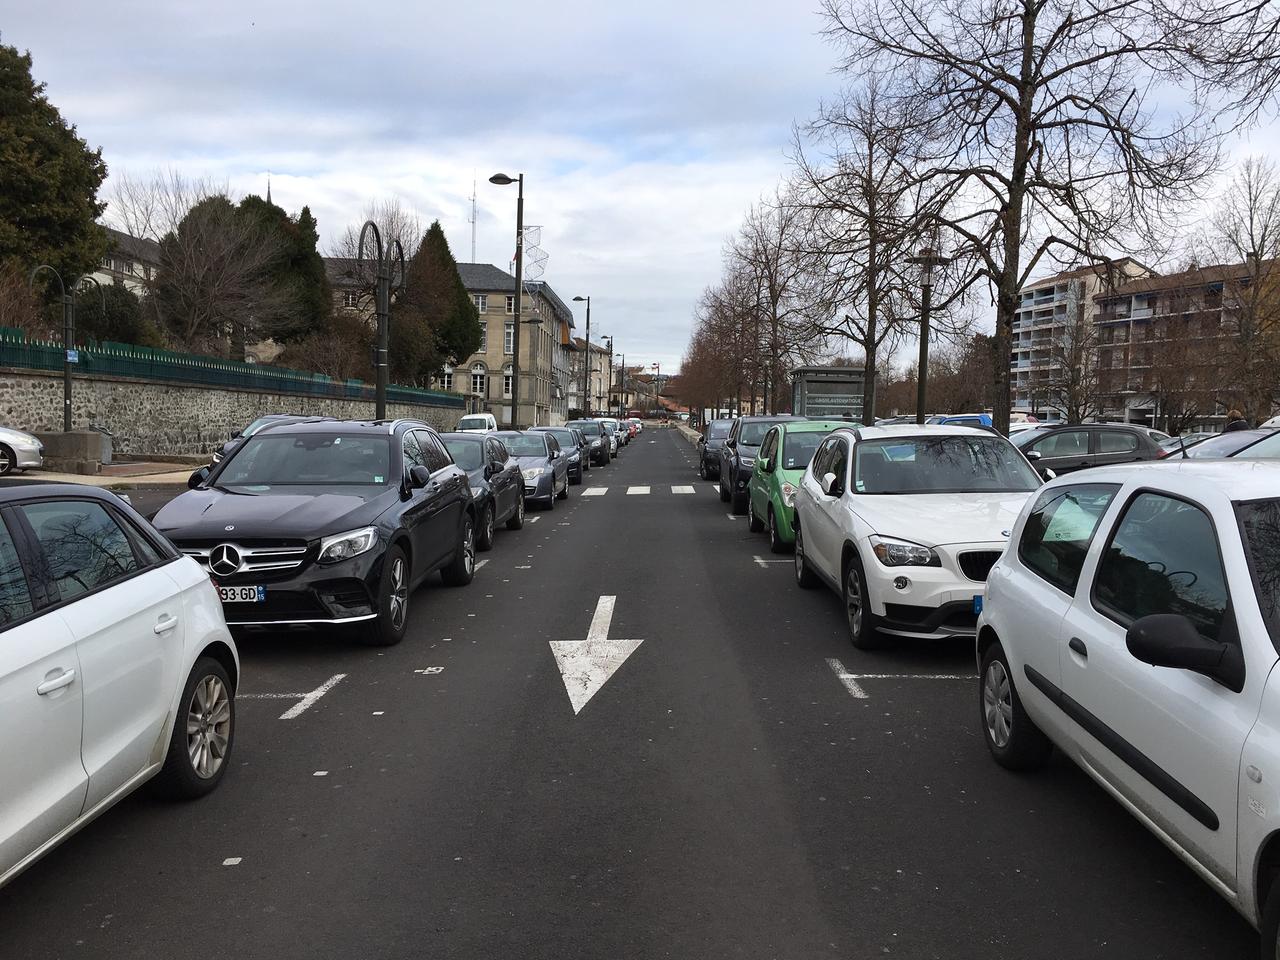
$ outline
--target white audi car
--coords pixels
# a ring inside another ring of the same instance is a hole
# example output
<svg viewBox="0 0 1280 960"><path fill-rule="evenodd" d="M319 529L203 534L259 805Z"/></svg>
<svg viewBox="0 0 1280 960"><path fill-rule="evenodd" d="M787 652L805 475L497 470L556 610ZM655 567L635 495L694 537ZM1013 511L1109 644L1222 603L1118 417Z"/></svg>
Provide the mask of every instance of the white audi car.
<svg viewBox="0 0 1280 960"><path fill-rule="evenodd" d="M162 793L181 798L198 797L215 788L226 771L233 740L239 661L213 583L193 560L181 555L119 497L96 488L44 484L0 489L0 886L153 776Z"/></svg>
<svg viewBox="0 0 1280 960"><path fill-rule="evenodd" d="M1280 462L1179 460L1078 471L1044 486L1015 524L1010 547L990 574L976 645L980 679L980 724L990 752L1002 766L1023 771L1041 764L1056 745L1262 932L1262 957L1280 957L1280 676L1275 669L1280 647Z"/></svg>
<svg viewBox="0 0 1280 960"><path fill-rule="evenodd" d="M951 426L892 426L837 429L822 442L802 477L795 498L796 520L795 574L800 587L825 582L843 597L852 644L864 649L876 646L884 634L925 639L973 635L982 605L987 574L1004 549L1010 529L1028 497L1040 485L1040 477L1014 445L989 429Z"/></svg>

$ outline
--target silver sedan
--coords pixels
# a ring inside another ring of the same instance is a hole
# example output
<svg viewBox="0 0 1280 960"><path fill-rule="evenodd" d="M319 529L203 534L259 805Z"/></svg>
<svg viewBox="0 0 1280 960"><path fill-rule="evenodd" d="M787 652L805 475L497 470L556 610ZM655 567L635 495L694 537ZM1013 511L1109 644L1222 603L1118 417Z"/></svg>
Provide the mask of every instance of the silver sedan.
<svg viewBox="0 0 1280 960"><path fill-rule="evenodd" d="M37 438L29 434L0 425L0 476L8 474L16 470L41 467L43 463L43 446Z"/></svg>

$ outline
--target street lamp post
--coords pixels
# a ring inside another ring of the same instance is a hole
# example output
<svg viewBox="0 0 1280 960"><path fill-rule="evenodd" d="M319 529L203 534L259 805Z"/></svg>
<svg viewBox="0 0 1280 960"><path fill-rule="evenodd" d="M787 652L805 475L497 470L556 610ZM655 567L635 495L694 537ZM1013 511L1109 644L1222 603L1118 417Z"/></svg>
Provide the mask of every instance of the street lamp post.
<svg viewBox="0 0 1280 960"><path fill-rule="evenodd" d="M943 267L951 262L950 258L940 255L932 247L923 247L916 256L907 258L908 262L920 266L920 282L922 291L917 392L917 409L916 420L917 424L924 424L926 415L928 349L930 326L931 293L933 284L933 271L935 267ZM870 415L874 416L874 411L869 411Z"/></svg>
<svg viewBox="0 0 1280 960"><path fill-rule="evenodd" d="M495 173L488 181L496 185L509 185L515 182L518 186L516 236L514 304L513 309L513 333L512 390L510 420L510 427L515 430L518 426L518 410L520 387L520 362L521 316L523 280L523 173L519 174L515 179L503 173Z"/></svg>
<svg viewBox="0 0 1280 960"><path fill-rule="evenodd" d="M621 413L628 404L627 398L628 396L625 353L620 355L619 376L619 409Z"/></svg>
<svg viewBox="0 0 1280 960"><path fill-rule="evenodd" d="M609 355L607 371L607 375L605 379L605 402L603 407L612 417L612 403L610 402L613 386L613 369L612 364L614 348L614 338L610 336L603 338L608 343L609 351Z"/></svg>
<svg viewBox="0 0 1280 960"><path fill-rule="evenodd" d="M585 297L577 296L573 298L574 302L586 302L586 355L584 364L582 398L582 402L586 408L583 415L590 416L589 379L591 360L591 343L590 339L591 319L591 310L590 296Z"/></svg>
<svg viewBox="0 0 1280 960"><path fill-rule="evenodd" d="M39 264L32 272L28 285L33 287L37 275L44 270L50 272L58 282L60 293L59 298L63 311L63 350L64 368L63 373L64 401L63 432L70 432L72 428L72 352L74 348L75 323L74 316L74 296L77 289L86 281L91 282L97 287L102 298L103 317L105 322L106 312L105 294L101 286L95 278L86 274L76 279L72 284L69 292L59 272L53 267L47 264Z"/></svg>
<svg viewBox="0 0 1280 960"><path fill-rule="evenodd" d="M656 370L655 381L655 395L654 402L658 413L661 412L660 398L661 386L661 382L660 363L655 363L651 365Z"/></svg>
<svg viewBox="0 0 1280 960"><path fill-rule="evenodd" d="M365 234L371 232L374 240L376 256L375 305L377 341L375 363L376 384L375 391L376 419L381 420L386 419L386 406L389 375L389 316L394 266L398 260L400 268L400 279L397 289L403 289L406 269L402 247L398 238L392 238L390 245L385 247L378 226L371 219L363 225L359 239L357 271L364 261Z"/></svg>

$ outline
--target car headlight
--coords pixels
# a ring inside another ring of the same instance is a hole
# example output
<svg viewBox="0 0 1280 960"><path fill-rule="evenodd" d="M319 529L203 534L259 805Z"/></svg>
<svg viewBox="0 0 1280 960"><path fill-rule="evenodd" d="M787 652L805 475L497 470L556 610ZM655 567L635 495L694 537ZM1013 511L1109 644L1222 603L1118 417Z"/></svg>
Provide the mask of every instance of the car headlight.
<svg viewBox="0 0 1280 960"><path fill-rule="evenodd" d="M796 487L788 482L784 482L781 487L782 498L785 505L790 508L794 508L795 504Z"/></svg>
<svg viewBox="0 0 1280 960"><path fill-rule="evenodd" d="M483 495L484 491L482 487L473 486L470 488L473 499L478 499Z"/></svg>
<svg viewBox="0 0 1280 960"><path fill-rule="evenodd" d="M756 458L752 457L742 456L740 459L741 466L745 468L751 468L754 466Z"/></svg>
<svg viewBox="0 0 1280 960"><path fill-rule="evenodd" d="M544 473L545 468L541 467L534 467L522 470L523 478L527 480L535 480Z"/></svg>
<svg viewBox="0 0 1280 960"><path fill-rule="evenodd" d="M591 440L590 447L593 449L600 448L601 442L599 438Z"/></svg>
<svg viewBox="0 0 1280 960"><path fill-rule="evenodd" d="M930 548L912 542L877 536L871 536L870 541L873 551L882 564L886 566L918 566L941 567L940 557Z"/></svg>
<svg viewBox="0 0 1280 960"><path fill-rule="evenodd" d="M368 551L376 545L378 537L376 528L368 527L362 529L339 534L322 539L318 558L319 562L336 562L349 559Z"/></svg>

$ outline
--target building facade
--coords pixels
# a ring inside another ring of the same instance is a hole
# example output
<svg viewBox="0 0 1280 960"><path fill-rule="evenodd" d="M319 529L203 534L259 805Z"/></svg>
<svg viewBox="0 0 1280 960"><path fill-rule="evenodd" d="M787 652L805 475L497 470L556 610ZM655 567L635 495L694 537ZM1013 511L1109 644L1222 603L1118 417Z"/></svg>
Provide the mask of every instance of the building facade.
<svg viewBox="0 0 1280 960"><path fill-rule="evenodd" d="M593 343L588 347L586 341L581 338L572 338L569 348L569 369L568 408L588 413L604 415L609 402L610 384L613 379L612 370L612 353L609 346ZM585 399L582 394L585 368L587 391Z"/></svg>
<svg viewBox="0 0 1280 960"><path fill-rule="evenodd" d="M107 226L108 250L92 275L100 284L115 283L121 284L140 297L148 292L159 265L159 244L152 240L139 238Z"/></svg>

